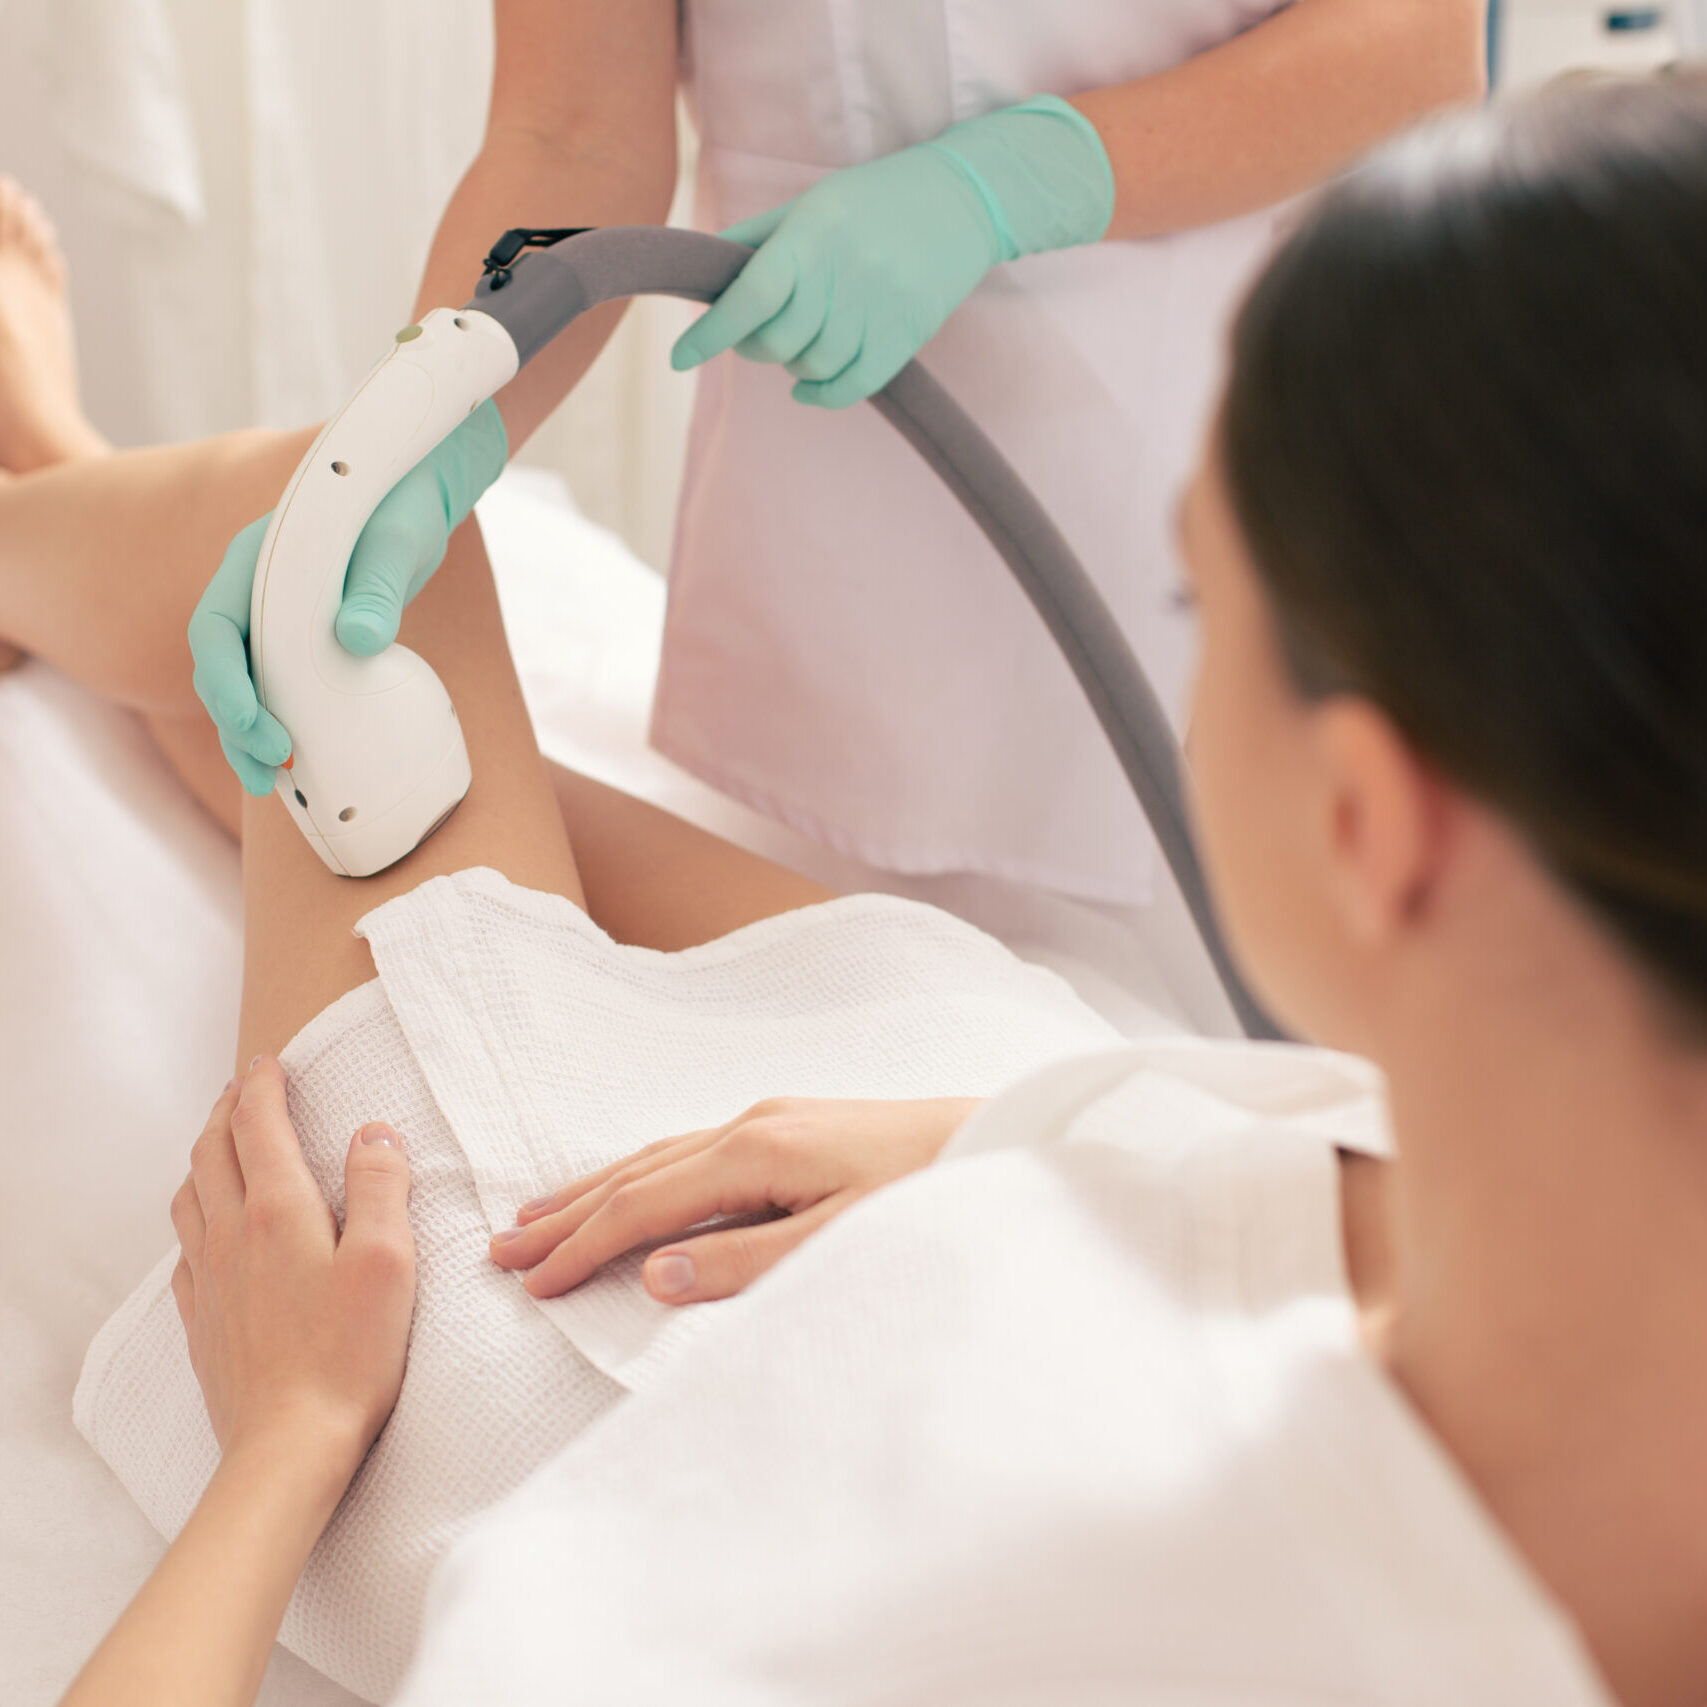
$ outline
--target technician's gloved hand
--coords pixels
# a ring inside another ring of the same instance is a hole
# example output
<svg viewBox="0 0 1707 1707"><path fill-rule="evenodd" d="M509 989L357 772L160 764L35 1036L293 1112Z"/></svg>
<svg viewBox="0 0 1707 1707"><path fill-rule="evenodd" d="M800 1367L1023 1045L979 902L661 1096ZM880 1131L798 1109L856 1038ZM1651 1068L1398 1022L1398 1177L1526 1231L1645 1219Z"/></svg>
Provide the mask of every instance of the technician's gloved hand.
<svg viewBox="0 0 1707 1707"><path fill-rule="evenodd" d="M879 391L910 360L997 262L1100 239L1113 216L1115 178L1096 128L1064 100L1042 95L1020 105L953 126L934 139L871 162L837 171L781 207L728 228L722 236L758 247L755 256L706 313L675 343L671 363L685 370L731 348L753 360L781 363L799 381L792 393L799 402L843 408Z"/></svg>
<svg viewBox="0 0 1707 1707"><path fill-rule="evenodd" d="M340 642L356 656L373 656L395 641L403 609L428 581L444 557L450 536L505 467L508 455L507 433L495 404L488 400L404 476L379 503L352 550L335 631ZM217 726L225 756L247 791L261 797L273 791L276 769L290 754L292 741L282 725L259 704L250 676L247 648L253 581L270 514L250 524L236 535L188 624L196 691Z"/></svg>

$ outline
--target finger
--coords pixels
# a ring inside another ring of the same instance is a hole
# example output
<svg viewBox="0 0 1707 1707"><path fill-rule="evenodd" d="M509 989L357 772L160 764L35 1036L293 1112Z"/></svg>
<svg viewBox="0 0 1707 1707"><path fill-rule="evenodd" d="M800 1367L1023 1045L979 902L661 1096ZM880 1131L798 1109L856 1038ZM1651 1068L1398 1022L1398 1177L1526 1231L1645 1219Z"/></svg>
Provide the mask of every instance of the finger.
<svg viewBox="0 0 1707 1707"><path fill-rule="evenodd" d="M724 228L718 235L726 240L743 244L756 249L774 233L798 198L792 199L764 212Z"/></svg>
<svg viewBox="0 0 1707 1707"><path fill-rule="evenodd" d="M187 633L194 660L192 687L215 723L224 731L239 732L251 727L261 709L250 678L244 634L230 618L203 605L192 613Z"/></svg>
<svg viewBox="0 0 1707 1707"><path fill-rule="evenodd" d="M188 1330L193 1324L195 1313L195 1289L193 1276L187 1260L181 1255L171 1275L170 1285L182 1324Z"/></svg>
<svg viewBox="0 0 1707 1707"><path fill-rule="evenodd" d="M423 463L410 470L382 499L359 536L347 567L343 596L335 626L339 642L357 656L374 656L395 641L403 610L412 592L425 583L444 557L448 542L443 503L433 471Z"/></svg>
<svg viewBox="0 0 1707 1707"><path fill-rule="evenodd" d="M240 782L246 793L255 798L264 798L275 790L277 780L277 770L275 766L263 763L253 758L235 743L222 729L219 733L220 746L228 764Z"/></svg>
<svg viewBox="0 0 1707 1707"><path fill-rule="evenodd" d="M790 362L820 336L832 305L828 284L817 278L801 277L788 300L779 312L736 345L736 352L744 358L761 362L783 364Z"/></svg>
<svg viewBox="0 0 1707 1707"><path fill-rule="evenodd" d="M796 402L827 409L842 409L864 400L883 388L901 369L909 358L905 355L885 357L874 354L868 341L858 358L843 372L833 379L823 382L801 380L793 387L792 394Z"/></svg>
<svg viewBox="0 0 1707 1707"><path fill-rule="evenodd" d="M188 1173L170 1203L170 1219L184 1258L193 1265L200 1262L206 1232L205 1221L193 1176Z"/></svg>
<svg viewBox="0 0 1707 1707"><path fill-rule="evenodd" d="M783 309L797 286L794 258L778 246L769 244L760 249L702 317L677 339L671 354L672 367L683 372L735 346Z"/></svg>
<svg viewBox="0 0 1707 1707"><path fill-rule="evenodd" d="M291 756L292 743L286 728L264 706L259 708L254 722L246 729L234 732L222 730L220 735L228 747L245 754L262 766L270 768L282 764Z"/></svg>
<svg viewBox="0 0 1707 1707"><path fill-rule="evenodd" d="M407 1212L411 1173L401 1136L385 1122L369 1122L354 1135L346 1160L346 1215L340 1250L369 1246L414 1249Z"/></svg>
<svg viewBox="0 0 1707 1707"><path fill-rule="evenodd" d="M728 1163L709 1150L662 1169L636 1182L615 1187L577 1229L561 1241L524 1277L527 1290L536 1297L553 1297L581 1283L603 1265L637 1246L679 1233L717 1215L770 1207L765 1181L755 1173L749 1180L738 1176Z"/></svg>
<svg viewBox="0 0 1707 1707"><path fill-rule="evenodd" d="M307 1165L288 1112L286 1075L276 1058L260 1057L244 1078L230 1124L234 1150L247 1194L271 1196L304 1195L323 1201Z"/></svg>
<svg viewBox="0 0 1707 1707"><path fill-rule="evenodd" d="M219 567L193 611L187 631L195 661L194 688L216 722L235 731L249 727L259 706L250 679L246 643L249 632L253 583L261 545L271 518L269 514L245 526L229 542Z"/></svg>
<svg viewBox="0 0 1707 1707"><path fill-rule="evenodd" d="M253 588L261 547L273 516L270 512L243 527L228 543L219 566L198 603L198 608L223 617L234 626L240 639L248 639Z"/></svg>
<svg viewBox="0 0 1707 1707"><path fill-rule="evenodd" d="M191 1177L203 1223L232 1210L241 1208L245 1195L244 1182L232 1136L232 1122L241 1093L233 1080L217 1100L202 1132L193 1145L191 1155Z"/></svg>
<svg viewBox="0 0 1707 1707"><path fill-rule="evenodd" d="M746 1227L721 1229L651 1253L642 1272L648 1292L661 1302L678 1305L733 1297L857 1198L857 1193L839 1193L798 1214Z"/></svg>
<svg viewBox="0 0 1707 1707"><path fill-rule="evenodd" d="M819 336L787 364L787 371L796 378L822 384L837 378L847 371L863 354L865 325L862 317L830 314Z"/></svg>
<svg viewBox="0 0 1707 1707"><path fill-rule="evenodd" d="M499 1231L491 1240L491 1254L497 1265L512 1269L531 1269L566 1238L573 1235L618 1192L632 1189L655 1173L708 1149L717 1142L721 1132L714 1131L668 1142L660 1151L627 1159L614 1170L601 1170L608 1176L583 1194L573 1197L561 1207L518 1228Z"/></svg>
<svg viewBox="0 0 1707 1707"><path fill-rule="evenodd" d="M554 1192L540 1196L521 1205L516 1212L516 1225L525 1226L547 1214L559 1211L625 1171L664 1155L684 1144L696 1144L715 1135L719 1129L704 1130L658 1141L588 1174L576 1178Z"/></svg>

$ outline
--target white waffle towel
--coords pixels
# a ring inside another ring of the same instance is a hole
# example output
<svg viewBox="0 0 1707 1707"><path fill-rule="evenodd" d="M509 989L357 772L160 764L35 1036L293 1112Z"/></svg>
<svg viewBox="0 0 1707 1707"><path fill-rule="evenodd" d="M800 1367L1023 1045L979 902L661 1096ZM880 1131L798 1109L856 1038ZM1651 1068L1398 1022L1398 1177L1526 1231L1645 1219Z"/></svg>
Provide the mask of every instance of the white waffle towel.
<svg viewBox="0 0 1707 1707"><path fill-rule="evenodd" d="M538 1303L486 1256L489 1233L512 1222L517 1204L660 1138L724 1122L763 1097L988 1096L1050 1060L1120 1040L1066 985L947 913L887 896L850 897L767 920L702 947L671 955L616 944L565 899L520 889L486 869L431 881L362 921L380 976L324 1011L283 1051L294 1119L313 1172L339 1212L348 1135L367 1120L384 1117L406 1135L420 1282L406 1378L397 1409L311 1559L284 1624L283 1642L343 1685L377 1702L393 1692L411 1652L430 1569L464 1527L723 1312L719 1305L672 1312L644 1294L635 1257L616 1264L566 1298ZM218 1460L169 1289L174 1250L95 1338L76 1394L76 1423L164 1535L178 1533Z"/></svg>

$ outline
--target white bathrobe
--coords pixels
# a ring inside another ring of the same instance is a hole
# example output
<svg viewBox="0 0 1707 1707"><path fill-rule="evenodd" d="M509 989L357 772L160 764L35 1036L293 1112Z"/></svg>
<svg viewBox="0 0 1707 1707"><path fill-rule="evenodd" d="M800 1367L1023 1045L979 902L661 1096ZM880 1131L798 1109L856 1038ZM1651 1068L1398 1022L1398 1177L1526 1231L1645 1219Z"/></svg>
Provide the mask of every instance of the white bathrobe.
<svg viewBox="0 0 1707 1707"><path fill-rule="evenodd" d="M1380 1122L1367 1074L1328 1055L1250 1045L1168 1045L1052 1067L975 1118L943 1162L843 1216L735 1306L662 1377L568 1448L478 1526L441 1567L403 1707L615 1702L728 1707L869 1703L937 1707L1407 1703L1469 1707L1611 1707L1574 1631L1491 1522L1448 1457L1360 1349L1341 1267L1335 1143L1370 1145Z"/></svg>

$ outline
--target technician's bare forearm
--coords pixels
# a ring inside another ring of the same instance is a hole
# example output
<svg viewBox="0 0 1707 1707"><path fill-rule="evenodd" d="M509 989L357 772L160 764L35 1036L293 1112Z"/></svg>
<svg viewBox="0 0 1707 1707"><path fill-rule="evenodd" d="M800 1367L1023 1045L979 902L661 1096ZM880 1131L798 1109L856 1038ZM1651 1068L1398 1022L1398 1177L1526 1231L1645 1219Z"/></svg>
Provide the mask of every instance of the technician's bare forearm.
<svg viewBox="0 0 1707 1707"><path fill-rule="evenodd" d="M1115 169L1117 201L1109 238L1141 238L1199 226L1272 206L1331 177L1368 148L1434 110L1476 97L1484 85L1486 0L1297 0L1247 32L1167 72L1074 97L1074 104L1097 126Z"/></svg>

